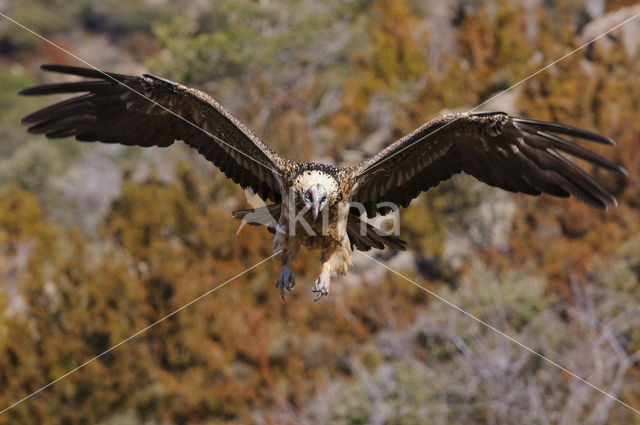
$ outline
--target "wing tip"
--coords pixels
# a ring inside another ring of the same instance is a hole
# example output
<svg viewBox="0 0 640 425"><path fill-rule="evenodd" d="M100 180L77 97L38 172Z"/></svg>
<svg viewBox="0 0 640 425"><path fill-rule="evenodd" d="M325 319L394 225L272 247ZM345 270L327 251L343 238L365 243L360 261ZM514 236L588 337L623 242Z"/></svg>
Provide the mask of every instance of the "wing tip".
<svg viewBox="0 0 640 425"><path fill-rule="evenodd" d="M534 128L540 129L554 133L560 133L598 143L615 146L616 144L615 140L609 137L603 136L593 132L572 126L558 123L541 121L527 118L517 117L512 117L513 122L528 125Z"/></svg>
<svg viewBox="0 0 640 425"><path fill-rule="evenodd" d="M629 173L628 172L625 168L620 165L617 165L616 169L614 172L619 175L623 177L627 178L629 177Z"/></svg>
<svg viewBox="0 0 640 425"><path fill-rule="evenodd" d="M42 86L33 86L31 87L22 88L16 92L16 95L21 96L38 95L36 88L37 89L38 89Z"/></svg>
<svg viewBox="0 0 640 425"><path fill-rule="evenodd" d="M132 77L124 74L108 72L103 71L91 65L87 64L87 67L81 67L68 65L54 64L41 64L40 69L44 71L53 72L89 78L108 80L114 80L122 82Z"/></svg>
<svg viewBox="0 0 640 425"><path fill-rule="evenodd" d="M71 66L64 65L58 64L41 64L40 67L41 70L48 71L56 72L58 70L64 68L70 68Z"/></svg>
<svg viewBox="0 0 640 425"><path fill-rule="evenodd" d="M89 71L100 72L90 68L74 66L70 65L54 64L41 64L40 67L41 70L51 72L64 73L71 74L79 72L85 72Z"/></svg>
<svg viewBox="0 0 640 425"><path fill-rule="evenodd" d="M589 193L593 198L591 203L589 199L584 199L583 201L592 206L602 211L607 211L609 206L615 207L619 206L615 197L615 196L605 189L601 189L605 192L603 193Z"/></svg>
<svg viewBox="0 0 640 425"><path fill-rule="evenodd" d="M87 76L87 74L102 73L95 69L90 68L67 65L57 64L42 64L39 68L43 71L59 73L76 75L83 76Z"/></svg>

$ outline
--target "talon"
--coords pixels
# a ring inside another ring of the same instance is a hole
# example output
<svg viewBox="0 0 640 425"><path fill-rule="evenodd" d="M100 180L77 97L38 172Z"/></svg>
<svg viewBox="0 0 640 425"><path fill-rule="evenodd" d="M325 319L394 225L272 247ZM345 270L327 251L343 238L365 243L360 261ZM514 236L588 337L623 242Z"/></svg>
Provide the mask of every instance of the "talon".
<svg viewBox="0 0 640 425"><path fill-rule="evenodd" d="M312 292L317 293L317 295L314 299L315 303L316 302L323 298L323 296L328 295L328 291L324 291L317 289L312 290Z"/></svg>
<svg viewBox="0 0 640 425"><path fill-rule="evenodd" d="M279 277L277 281L275 286L280 290L281 299L285 300L285 289L292 291L295 285L295 278L293 273L290 268L286 266L282 266Z"/></svg>
<svg viewBox="0 0 640 425"><path fill-rule="evenodd" d="M286 288L289 291L293 291L293 290L295 286L295 277L293 273L291 271L289 279L287 283Z"/></svg>
<svg viewBox="0 0 640 425"><path fill-rule="evenodd" d="M313 293L317 293L317 295L314 299L314 301L318 301L324 296L328 295L329 289L329 282L330 280L328 275L321 274L317 279L312 290Z"/></svg>

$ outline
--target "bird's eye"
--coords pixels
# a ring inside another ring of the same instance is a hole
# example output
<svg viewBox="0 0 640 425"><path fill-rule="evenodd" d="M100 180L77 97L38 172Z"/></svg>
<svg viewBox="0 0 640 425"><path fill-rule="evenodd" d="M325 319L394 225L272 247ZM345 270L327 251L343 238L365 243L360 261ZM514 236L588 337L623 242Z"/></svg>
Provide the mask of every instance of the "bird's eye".
<svg viewBox="0 0 640 425"><path fill-rule="evenodd" d="M304 195L304 197L306 200L310 200L311 198L311 194L308 192L307 191Z"/></svg>

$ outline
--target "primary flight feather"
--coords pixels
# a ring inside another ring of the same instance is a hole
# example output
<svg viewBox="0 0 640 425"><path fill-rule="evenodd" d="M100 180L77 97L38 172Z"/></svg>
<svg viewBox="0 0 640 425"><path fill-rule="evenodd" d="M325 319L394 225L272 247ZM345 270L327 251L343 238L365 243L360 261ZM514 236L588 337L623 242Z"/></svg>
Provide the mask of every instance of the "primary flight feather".
<svg viewBox="0 0 640 425"><path fill-rule="evenodd" d="M405 242L372 226L361 218L388 211L377 206L393 204L405 207L420 193L463 171L490 185L510 191L536 195L543 193L561 197L573 196L600 210L617 203L612 194L592 177L568 158L574 157L614 174L626 176L624 168L564 137L611 145L614 140L570 126L514 117L500 112L443 115L427 123L362 163L349 167L337 167L320 163L291 161L277 154L213 99L203 92L151 75L131 76L63 65L42 65L43 70L85 77L90 80L38 86L21 90L21 95L78 94L74 97L34 112L21 120L32 134L44 134L50 138L74 137L78 140L142 146L168 146L178 139L196 149L235 182L272 204L262 208L234 212L234 218L253 217L253 224L274 225L274 250L282 250L282 268L276 284L282 296L296 284L290 267L302 246L322 251L322 270L313 287L319 298L328 293L330 280L337 274L344 274L350 266L352 251L379 248L406 249Z"/></svg>

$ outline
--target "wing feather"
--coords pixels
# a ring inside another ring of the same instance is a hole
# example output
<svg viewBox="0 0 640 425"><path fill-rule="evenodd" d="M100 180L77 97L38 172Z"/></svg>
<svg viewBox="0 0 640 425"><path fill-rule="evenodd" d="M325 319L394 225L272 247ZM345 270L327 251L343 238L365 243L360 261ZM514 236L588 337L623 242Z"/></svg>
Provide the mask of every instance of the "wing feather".
<svg viewBox="0 0 640 425"><path fill-rule="evenodd" d="M225 175L244 188L250 187L265 200L280 201L279 175L289 162L277 154L214 100L204 93L161 78L149 75L135 76L102 72L92 69L58 65L42 65L43 70L84 77L91 80L42 85L21 90L20 95L79 94L76 96L36 111L23 118L21 122L29 126L29 133L43 134L50 138L73 137L80 141L114 143L129 145L166 147L179 140L196 149L223 171Z"/></svg>
<svg viewBox="0 0 640 425"><path fill-rule="evenodd" d="M461 172L469 174L488 184L510 191L536 195L546 193L560 197L574 196L593 207L604 209L609 205L617 205L612 194L591 176L570 160L565 154L617 175L627 176L627 172L619 165L572 141L566 140L558 135L609 145L615 144L613 140L588 131L565 125L512 117L500 112L484 112L473 114L451 114L437 118L397 141L370 159L350 168L351 175L357 182L352 201L363 203L369 217L379 213L375 204L382 202L392 202L405 207L420 193Z"/></svg>

